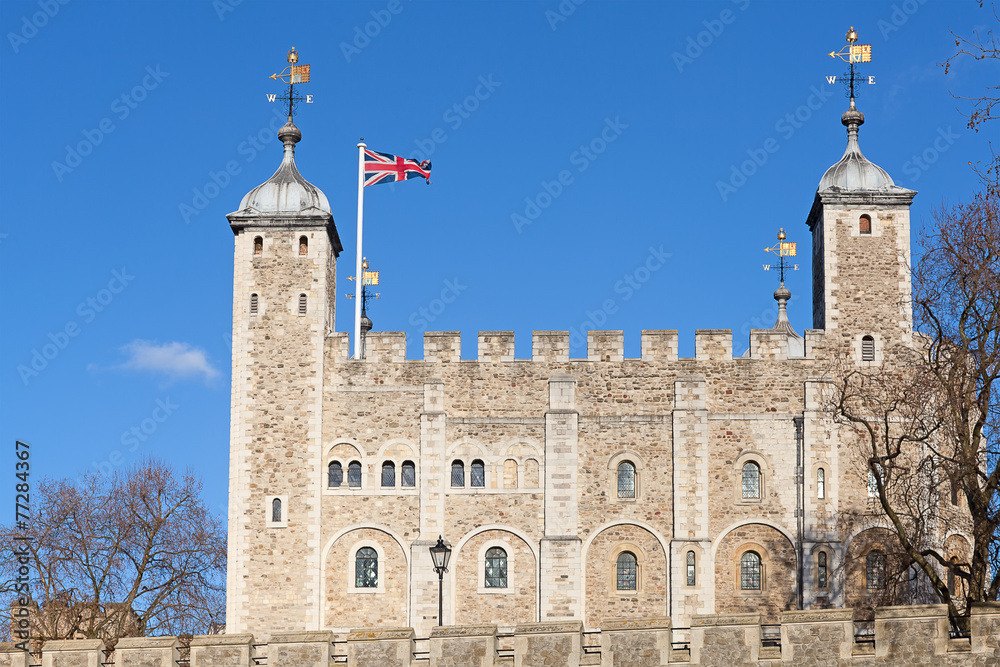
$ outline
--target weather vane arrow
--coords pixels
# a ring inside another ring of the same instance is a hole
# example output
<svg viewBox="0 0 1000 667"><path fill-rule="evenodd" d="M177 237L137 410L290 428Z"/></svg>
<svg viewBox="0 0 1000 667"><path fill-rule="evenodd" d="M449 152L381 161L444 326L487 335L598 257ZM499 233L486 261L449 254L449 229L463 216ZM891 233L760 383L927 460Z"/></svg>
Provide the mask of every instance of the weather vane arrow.
<svg viewBox="0 0 1000 667"><path fill-rule="evenodd" d="M310 79L310 71L311 67L309 64L297 65L299 56L296 50L293 46L287 55L288 66L280 73L273 73L269 78L273 80L279 80L288 85L287 95L280 98L287 103L287 115L291 118L298 102L313 103L313 95L296 95L294 87L297 84L309 83ZM276 94L270 93L266 95L268 102L274 102L279 99Z"/></svg>

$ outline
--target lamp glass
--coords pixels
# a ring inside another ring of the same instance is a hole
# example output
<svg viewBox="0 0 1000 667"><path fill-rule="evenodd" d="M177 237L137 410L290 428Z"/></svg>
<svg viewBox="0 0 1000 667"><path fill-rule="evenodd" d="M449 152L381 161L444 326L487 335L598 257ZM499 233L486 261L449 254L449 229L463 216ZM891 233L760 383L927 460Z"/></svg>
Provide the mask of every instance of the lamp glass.
<svg viewBox="0 0 1000 667"><path fill-rule="evenodd" d="M450 559L451 549L448 545L444 543L442 536L439 536L438 542L429 549L433 562L435 570L446 570Z"/></svg>

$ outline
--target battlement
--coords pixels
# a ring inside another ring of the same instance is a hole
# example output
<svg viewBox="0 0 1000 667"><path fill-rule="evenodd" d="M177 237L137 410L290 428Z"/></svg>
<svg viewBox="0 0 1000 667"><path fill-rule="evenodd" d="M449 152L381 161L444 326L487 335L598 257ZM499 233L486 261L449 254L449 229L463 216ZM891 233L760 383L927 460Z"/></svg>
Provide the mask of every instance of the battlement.
<svg viewBox="0 0 1000 667"><path fill-rule="evenodd" d="M423 361L444 363L455 362L503 363L516 361L557 362L570 362L570 335L568 331L532 331L532 359L515 359L515 333L511 331L482 331L478 333L476 359L462 359L461 332L431 331L423 333ZM806 331L804 357L790 352L788 335L771 330L750 330L749 355L734 357L732 330L707 329L695 331L695 361L731 361L735 359L780 360L812 358L816 343L824 334L823 330ZM368 333L366 339L366 361L372 363L398 363L408 361L406 332L373 331ZM574 361L624 362L624 332L620 330L596 331L587 331L587 355ZM641 361L677 361L687 359L678 357L679 339L677 330L642 330L641 335ZM335 360L344 361L349 360L349 335L343 331L328 336Z"/></svg>
<svg viewBox="0 0 1000 667"><path fill-rule="evenodd" d="M250 667L258 663L286 667L326 667L335 663L360 667L495 667L499 665L528 665L662 667L669 665L798 665L866 665L955 666L996 664L1000 659L1000 603L973 606L968 637L951 638L945 604L876 609L875 622L855 623L853 609L785 611L779 625L761 625L761 616L754 614L694 615L689 628L673 627L669 617L607 619L600 630L586 631L579 621L519 624L512 633L492 625L435 627L428 638L416 638L413 628L363 628L344 633L318 632L273 633L264 643L249 634L195 636L185 643L174 637L149 637L120 639L114 651L106 651L102 640L47 641L41 648L41 660L9 643L0 644L0 667L22 667L39 662L47 667L97 665L173 667L188 654L190 667Z"/></svg>

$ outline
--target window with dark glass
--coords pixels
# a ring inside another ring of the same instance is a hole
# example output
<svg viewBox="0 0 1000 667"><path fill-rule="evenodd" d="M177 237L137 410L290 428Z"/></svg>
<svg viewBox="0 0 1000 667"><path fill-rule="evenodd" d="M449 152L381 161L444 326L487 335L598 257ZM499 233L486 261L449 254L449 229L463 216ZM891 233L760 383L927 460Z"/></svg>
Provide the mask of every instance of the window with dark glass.
<svg viewBox="0 0 1000 667"><path fill-rule="evenodd" d="M761 495L761 475L760 468L756 462L748 461L742 467L742 499L760 500Z"/></svg>
<svg viewBox="0 0 1000 667"><path fill-rule="evenodd" d="M328 487L333 488L337 488L341 486L343 482L343 473L342 464L337 461L333 461L328 464Z"/></svg>
<svg viewBox="0 0 1000 667"><path fill-rule="evenodd" d="M395 487L395 463L388 461L382 463L381 482L381 486L386 487Z"/></svg>
<svg viewBox="0 0 1000 667"><path fill-rule="evenodd" d="M886 559L885 554L879 551L873 551L866 556L866 586L868 590L881 590L885 588L885 573Z"/></svg>
<svg viewBox="0 0 1000 667"><path fill-rule="evenodd" d="M465 483L464 470L464 463L460 460L456 460L452 462L451 471L451 487L464 487Z"/></svg>
<svg viewBox="0 0 1000 667"><path fill-rule="evenodd" d="M508 588L507 557L505 550L499 547L492 547L486 551L485 576L485 588Z"/></svg>
<svg viewBox="0 0 1000 667"><path fill-rule="evenodd" d="M741 590L750 591L757 591L761 590L761 558L756 552L748 551L742 555L740 562L740 586Z"/></svg>
<svg viewBox="0 0 1000 667"><path fill-rule="evenodd" d="M871 226L872 222L869 215L865 214L865 215L860 216L859 223L859 234L871 234Z"/></svg>
<svg viewBox="0 0 1000 667"><path fill-rule="evenodd" d="M372 547L363 547L357 551L356 555L355 572L355 588L377 588L378 584L378 560L377 553Z"/></svg>
<svg viewBox="0 0 1000 667"><path fill-rule="evenodd" d="M634 499L636 496L636 470L634 464L628 461L622 461L617 468L617 497L625 499Z"/></svg>
<svg viewBox="0 0 1000 667"><path fill-rule="evenodd" d="M404 461L402 465L401 474L401 487L415 487L415 465L413 461Z"/></svg>
<svg viewBox="0 0 1000 667"><path fill-rule="evenodd" d="M820 588L826 588L828 581L828 565L826 552L818 552L817 561L817 586Z"/></svg>
<svg viewBox="0 0 1000 667"><path fill-rule="evenodd" d="M629 552L623 552L617 557L616 568L616 589L622 591L633 591L637 590L637 560L635 555Z"/></svg>
<svg viewBox="0 0 1000 667"><path fill-rule="evenodd" d="M257 236L254 240L254 255L258 256L262 255L263 240L261 236Z"/></svg>
<svg viewBox="0 0 1000 667"><path fill-rule="evenodd" d="M362 470L360 462L356 461L349 462L348 471L348 486L351 488L360 488L362 480Z"/></svg>
<svg viewBox="0 0 1000 667"><path fill-rule="evenodd" d="M472 487L485 487L485 467L483 461L479 460L474 460L471 465L470 483Z"/></svg>
<svg viewBox="0 0 1000 667"><path fill-rule="evenodd" d="M696 583L696 556L694 551L688 551L686 555L686 584L693 587Z"/></svg>
<svg viewBox="0 0 1000 667"><path fill-rule="evenodd" d="M282 503L280 499L274 498L271 504L271 522L282 522Z"/></svg>
<svg viewBox="0 0 1000 667"><path fill-rule="evenodd" d="M299 255L304 256L308 254L308 240L306 236L301 236L299 240Z"/></svg>

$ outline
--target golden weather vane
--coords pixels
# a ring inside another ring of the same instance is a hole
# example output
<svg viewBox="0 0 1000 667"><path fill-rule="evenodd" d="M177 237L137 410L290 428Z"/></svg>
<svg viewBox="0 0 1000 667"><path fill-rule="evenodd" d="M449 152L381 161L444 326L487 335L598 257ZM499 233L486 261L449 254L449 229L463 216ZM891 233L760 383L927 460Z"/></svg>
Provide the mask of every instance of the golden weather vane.
<svg viewBox="0 0 1000 667"><path fill-rule="evenodd" d="M279 98L287 102L287 115L292 118L297 102L313 103L313 95L300 96L295 94L293 87L297 84L309 83L310 79L310 64L298 65L299 54L293 46L287 55L288 66L280 73L273 73L269 78L288 84L288 94ZM268 101L273 102L279 99L277 95L269 93L267 97Z"/></svg>
<svg viewBox="0 0 1000 667"><path fill-rule="evenodd" d="M362 289L362 298L363 308L367 303L370 298L380 299L380 293L369 294L366 288L369 286L379 286L379 271L373 270L369 270L369 265L366 258L362 259L362 272L363 276ZM352 281L356 280L356 276L350 276L346 279ZM355 294L346 294L347 298L353 299Z"/></svg>
<svg viewBox="0 0 1000 667"><path fill-rule="evenodd" d="M839 51L831 51L828 55L833 58L839 58L850 65L850 74L846 76L826 76L827 83L832 84L838 81L846 81L849 85L849 93L852 100L855 95L854 83L858 78L855 72L855 64L871 62L872 48L870 44L857 44L858 34L852 25L850 29L846 34L847 45ZM875 84L875 76L861 77L861 80L867 79L867 84Z"/></svg>
<svg viewBox="0 0 1000 667"><path fill-rule="evenodd" d="M764 248L765 252L772 253L779 257L779 262L778 267L780 275L780 281L783 285L785 270L799 270L799 265L795 263L786 266L785 257L797 257L797 243L785 241L786 235L782 227L777 234L778 243L773 246ZM763 269L768 272L773 266L769 264L764 264Z"/></svg>

